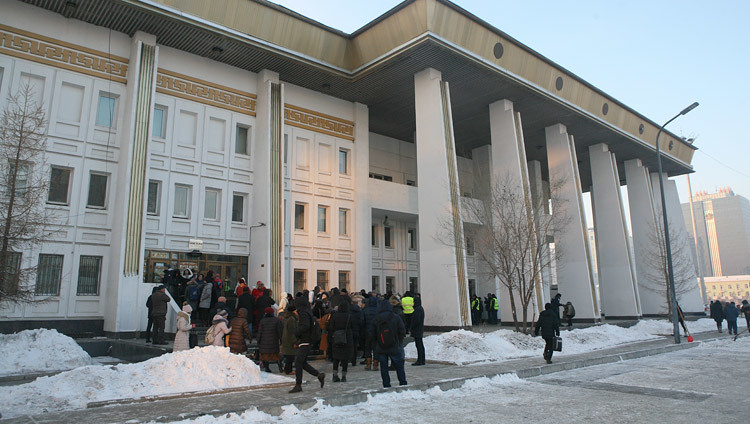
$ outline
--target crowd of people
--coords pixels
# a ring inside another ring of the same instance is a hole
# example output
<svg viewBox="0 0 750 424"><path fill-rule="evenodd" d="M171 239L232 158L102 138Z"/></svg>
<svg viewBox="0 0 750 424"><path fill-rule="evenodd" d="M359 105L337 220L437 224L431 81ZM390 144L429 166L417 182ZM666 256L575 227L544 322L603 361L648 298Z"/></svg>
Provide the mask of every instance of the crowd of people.
<svg viewBox="0 0 750 424"><path fill-rule="evenodd" d="M185 273L176 273L172 291L167 284L157 287L147 301L149 320L146 339L155 344L166 344L163 338L164 324L169 299L164 290L169 290L175 300L183 303L182 310L178 315L174 351L187 349L196 344L188 339L196 321L208 327L204 341L206 345L227 346L233 354L247 354L249 345L255 338L257 346L256 359L264 371L272 372L271 365L278 366L279 372L296 377L296 384L291 393L301 391L302 376L305 371L319 379L322 388L325 382L325 374L318 371L307 362L307 357L313 352L324 354L327 360L333 362L332 382L346 382L348 366L365 365L365 370L380 371L384 388L391 386L389 370L395 371L400 385L407 385L404 364L404 339L408 334L414 338L418 354L414 366L425 365L425 351L423 342L425 314L419 294L407 291L404 295L361 291L350 295L345 289L332 288L329 292L317 287L312 291L305 290L294 295L283 292L278 303L272 298L272 292L259 280L252 289L241 278L231 293L235 295L229 303L224 295L212 296L215 292L224 293L225 289L217 275Z"/></svg>
<svg viewBox="0 0 750 424"><path fill-rule="evenodd" d="M750 330L750 304L747 300L743 300L740 308L737 307L734 301L728 302L722 304L720 300L715 300L710 303L709 308L710 316L716 323L717 329L719 333L723 332L722 327L723 321L727 320L727 329L728 333L737 335L737 320L741 313L744 314L748 330Z"/></svg>

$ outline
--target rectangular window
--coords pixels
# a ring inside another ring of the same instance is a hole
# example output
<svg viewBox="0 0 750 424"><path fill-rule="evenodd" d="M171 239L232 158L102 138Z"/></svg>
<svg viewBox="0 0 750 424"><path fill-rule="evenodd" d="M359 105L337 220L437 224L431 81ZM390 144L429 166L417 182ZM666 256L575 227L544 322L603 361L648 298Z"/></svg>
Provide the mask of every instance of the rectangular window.
<svg viewBox="0 0 750 424"><path fill-rule="evenodd" d="M409 186L416 186L416 184L414 180L411 180L407 179L406 181L406 185Z"/></svg>
<svg viewBox="0 0 750 424"><path fill-rule="evenodd" d="M385 289L386 293L394 293L395 283L395 277L391 276L386 276L386 285Z"/></svg>
<svg viewBox="0 0 750 424"><path fill-rule="evenodd" d="M408 248L411 250L415 250L417 249L416 230L415 228L409 228L408 231Z"/></svg>
<svg viewBox="0 0 750 424"><path fill-rule="evenodd" d="M294 269L294 290L295 294L301 292L305 289L307 284L306 281L306 270L302 269Z"/></svg>
<svg viewBox="0 0 750 424"><path fill-rule="evenodd" d="M235 153L246 155L249 155L248 144L248 128L237 124L236 130L235 149Z"/></svg>
<svg viewBox="0 0 750 424"><path fill-rule="evenodd" d="M327 209L329 209L325 206L318 206L318 220L317 229L319 233L323 233L327 232Z"/></svg>
<svg viewBox="0 0 750 424"><path fill-rule="evenodd" d="M152 132L152 137L157 138L166 138L166 125L167 109L163 106L157 105L154 109L153 115Z"/></svg>
<svg viewBox="0 0 750 424"><path fill-rule="evenodd" d="M88 194L87 207L92 208L106 208L106 204L107 184L108 176L103 174L91 173L90 176L89 189Z"/></svg>
<svg viewBox="0 0 750 424"><path fill-rule="evenodd" d="M328 287L329 279L329 271L323 271L319 270L318 272L317 270L317 284L323 291L327 291Z"/></svg>
<svg viewBox="0 0 750 424"><path fill-rule="evenodd" d="M413 293L417 293L419 292L418 281L418 277L409 277L409 290Z"/></svg>
<svg viewBox="0 0 750 424"><path fill-rule="evenodd" d="M371 228L371 245L374 247L378 247L377 227L378 226L373 225Z"/></svg>
<svg viewBox="0 0 750 424"><path fill-rule="evenodd" d="M343 236L347 236L348 234L348 218L349 210L347 209L340 208L339 211L339 235Z"/></svg>
<svg viewBox="0 0 750 424"><path fill-rule="evenodd" d="M10 163L7 169L6 181L10 184L15 172L15 186L16 196L25 196L28 188L28 182L31 165L26 163L20 163L17 174L15 171L15 164ZM10 196L11 191L9 186L4 188L5 196Z"/></svg>
<svg viewBox="0 0 750 424"><path fill-rule="evenodd" d="M467 235L465 238L466 242L466 254L470 256L474 255L474 242L473 238Z"/></svg>
<svg viewBox="0 0 750 424"><path fill-rule="evenodd" d="M204 219L218 220L219 214L220 191L215 189L206 189L205 195L204 210Z"/></svg>
<svg viewBox="0 0 750 424"><path fill-rule="evenodd" d="M114 128L115 120L115 113L117 96L109 93L100 92L98 102L96 121L96 125L103 127Z"/></svg>
<svg viewBox="0 0 750 424"><path fill-rule="evenodd" d="M379 284L379 276L372 276L372 279L371 290L375 292L379 292L380 291Z"/></svg>
<svg viewBox="0 0 750 424"><path fill-rule="evenodd" d="M52 166L51 169L49 186L48 203L61 204L69 204L69 191L71 171L70 169L63 168Z"/></svg>
<svg viewBox="0 0 750 424"><path fill-rule="evenodd" d="M60 292L60 286L63 262L63 255L39 254L39 263L37 269L37 275L35 291L35 295L42 295L57 296Z"/></svg>
<svg viewBox="0 0 750 424"><path fill-rule="evenodd" d="M339 289L345 289L349 292L349 280L350 272L348 271L339 271L338 275L339 279L338 284Z"/></svg>
<svg viewBox="0 0 750 424"><path fill-rule="evenodd" d="M386 226L385 228L384 226L384 246L387 248L391 248L393 247L392 242L391 231L392 233L392 227L390 227Z"/></svg>
<svg viewBox="0 0 750 424"><path fill-rule="evenodd" d="M182 218L189 218L191 189L191 186L176 184L175 186L174 209L173 217Z"/></svg>
<svg viewBox="0 0 750 424"><path fill-rule="evenodd" d="M8 251L6 266L5 270L0 270L6 276L6 280L4 286L0 287L0 290L7 294L15 294L18 292L19 280L19 275L21 268L22 253L18 252Z"/></svg>
<svg viewBox="0 0 750 424"><path fill-rule="evenodd" d="M390 176L374 173L369 173L369 177L375 179L392 182L393 180L394 179Z"/></svg>
<svg viewBox="0 0 750 424"><path fill-rule="evenodd" d="M157 215L158 217L160 211L161 185L161 181L150 180L148 185L147 202L147 214L152 215Z"/></svg>
<svg viewBox="0 0 750 424"><path fill-rule="evenodd" d="M295 203L295 230L305 230L305 204L299 203Z"/></svg>
<svg viewBox="0 0 750 424"><path fill-rule="evenodd" d="M339 153L339 173L343 175L348 175L349 173L348 160L348 151L340 148Z"/></svg>
<svg viewBox="0 0 750 424"><path fill-rule="evenodd" d="M232 209L232 222L243 223L244 221L244 209L245 195L233 194Z"/></svg>
<svg viewBox="0 0 750 424"><path fill-rule="evenodd" d="M99 295L99 291L101 272L102 256L82 256L80 258L77 291L77 296L95 296Z"/></svg>

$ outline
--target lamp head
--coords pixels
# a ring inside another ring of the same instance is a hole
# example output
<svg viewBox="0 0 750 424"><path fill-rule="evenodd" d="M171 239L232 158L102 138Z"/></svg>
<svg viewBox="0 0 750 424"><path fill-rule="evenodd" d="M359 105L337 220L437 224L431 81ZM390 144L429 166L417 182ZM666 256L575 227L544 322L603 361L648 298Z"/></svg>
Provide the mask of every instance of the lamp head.
<svg viewBox="0 0 750 424"><path fill-rule="evenodd" d="M689 112L696 108L699 104L698 102L694 102L689 106L684 109L680 112L680 115L685 115Z"/></svg>

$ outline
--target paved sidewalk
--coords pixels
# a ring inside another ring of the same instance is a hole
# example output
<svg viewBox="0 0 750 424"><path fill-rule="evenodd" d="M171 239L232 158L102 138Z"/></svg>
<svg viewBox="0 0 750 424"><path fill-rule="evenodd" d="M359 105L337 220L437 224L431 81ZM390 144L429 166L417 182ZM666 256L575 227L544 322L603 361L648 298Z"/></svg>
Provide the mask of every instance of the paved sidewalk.
<svg viewBox="0 0 750 424"><path fill-rule="evenodd" d="M327 374L325 387L321 389L316 379L306 373L302 392L291 395L287 393L293 383L258 389L228 391L196 397L161 398L154 401L118 404L73 411L68 411L21 417L2 421L9 423L98 423L160 421L174 421L207 414L220 415L233 412L239 413L254 407L269 414L278 415L284 405L293 404L302 409L314 405L317 399L323 399L325 403L336 406L353 404L367 400L368 394L397 390L423 390L436 386L444 390L461 386L465 380L480 377L492 377L499 374L515 373L522 378L654 355L694 347L705 341L730 338L729 335L711 332L694 335L696 342L675 345L671 336L656 340L629 344L582 354L554 356L554 364L547 365L541 357L523 358L488 364L463 366L436 364L414 367L407 363L406 368L408 386L383 389L379 372L365 371L362 365L350 367L346 383L335 383L331 382L332 368L330 363L318 360L313 362L313 366ZM397 382L395 373L391 373L393 382Z"/></svg>

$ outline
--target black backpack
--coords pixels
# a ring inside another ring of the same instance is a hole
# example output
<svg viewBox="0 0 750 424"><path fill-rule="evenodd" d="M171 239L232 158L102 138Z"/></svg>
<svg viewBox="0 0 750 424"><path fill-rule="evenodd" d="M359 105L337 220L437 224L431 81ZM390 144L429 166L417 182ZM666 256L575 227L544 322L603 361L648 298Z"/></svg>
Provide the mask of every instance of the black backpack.
<svg viewBox="0 0 750 424"><path fill-rule="evenodd" d="M394 333L390 320L385 320L380 317L382 316L377 316L375 321L376 337L378 345L383 348L390 348L396 345L396 336Z"/></svg>
<svg viewBox="0 0 750 424"><path fill-rule="evenodd" d="M311 322L310 331L310 335L311 343L315 344L316 343L320 342L322 335L322 330L319 323L317 319L310 314Z"/></svg>
<svg viewBox="0 0 750 424"><path fill-rule="evenodd" d="M200 299L201 288L197 285L193 285L188 288L188 294L189 300L194 301L196 301Z"/></svg>

